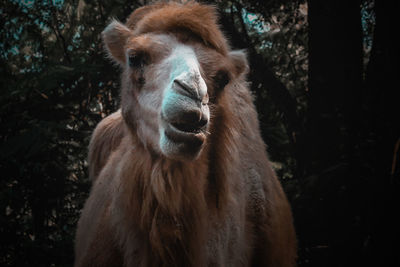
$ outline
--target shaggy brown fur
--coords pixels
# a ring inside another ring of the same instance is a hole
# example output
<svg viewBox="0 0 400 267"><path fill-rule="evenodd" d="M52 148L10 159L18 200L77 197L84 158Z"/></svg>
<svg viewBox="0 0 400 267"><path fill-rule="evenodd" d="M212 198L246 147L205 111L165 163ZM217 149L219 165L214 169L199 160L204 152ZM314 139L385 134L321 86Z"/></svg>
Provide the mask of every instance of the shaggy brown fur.
<svg viewBox="0 0 400 267"><path fill-rule="evenodd" d="M138 106L136 95L128 87L129 79L137 83L137 74L123 76L122 109L101 121L93 134L89 150L89 169L93 185L78 225L75 251L76 257L75 266L275 266L287 267L295 266L296 250L296 241L289 204L267 158L265 146L260 136L258 120L251 95L244 80L247 67L243 53L230 51L226 41L216 24L216 11L211 7L191 2L184 5L173 3L148 6L137 10L130 16L126 25L133 31L133 37L128 37L128 43L119 43L128 32L119 25L122 34L104 36L108 49L118 63L126 61L122 49L141 42L151 56L161 50L166 53L168 45L162 50L148 33L168 33L194 48L210 95L211 107L210 134L198 158L190 161L171 160L144 143L137 131L137 123L145 114Z"/></svg>
<svg viewBox="0 0 400 267"><path fill-rule="evenodd" d="M210 6L193 3L182 5L174 2L167 4L163 3L157 4L139 9L132 13L128 19L126 25L130 28L134 30L134 34L138 35L150 32L176 32L182 30L188 30L202 39L205 44L210 46L217 50L220 54L227 55L228 47L226 40L219 29L216 27L215 22L217 18L216 12L214 8Z"/></svg>
<svg viewBox="0 0 400 267"><path fill-rule="evenodd" d="M120 110L103 119L101 122L96 128L92 135L91 141L89 145L89 152L88 156L89 168L89 177L93 182L99 174L100 170L103 168L107 161L110 156L110 153L116 149L119 145L121 140L124 135L124 125L121 117Z"/></svg>

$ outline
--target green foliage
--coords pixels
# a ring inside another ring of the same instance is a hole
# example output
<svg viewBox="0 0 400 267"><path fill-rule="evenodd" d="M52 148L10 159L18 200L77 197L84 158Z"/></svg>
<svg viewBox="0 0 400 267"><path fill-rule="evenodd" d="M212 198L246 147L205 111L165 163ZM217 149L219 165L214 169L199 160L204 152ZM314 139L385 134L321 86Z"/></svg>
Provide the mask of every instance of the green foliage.
<svg viewBox="0 0 400 267"><path fill-rule="evenodd" d="M135 6L131 4L116 6L95 1L9 1L1 6L0 13L3 26L0 30L1 43L0 47L1 75L0 121L2 126L0 133L0 166L2 175L0 191L1 218L0 231L2 238L0 260L1 266L71 266L73 259L73 239L79 212L87 195L89 188L86 165L87 147L91 131L100 119L116 109L118 104L118 71L106 59L101 45L100 34L110 17L125 17Z"/></svg>

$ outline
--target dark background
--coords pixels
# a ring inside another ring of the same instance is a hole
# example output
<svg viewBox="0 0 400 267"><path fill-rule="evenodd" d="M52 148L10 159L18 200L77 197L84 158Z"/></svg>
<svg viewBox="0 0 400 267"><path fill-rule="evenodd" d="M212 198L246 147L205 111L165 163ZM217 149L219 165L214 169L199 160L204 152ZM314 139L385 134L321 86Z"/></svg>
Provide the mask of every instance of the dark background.
<svg viewBox="0 0 400 267"><path fill-rule="evenodd" d="M233 47L247 50L251 68L249 78L259 114L262 133L272 161L292 205L299 244L298 266L400 266L399 236L400 122L400 101L397 97L399 72L398 18L400 1L378 0L315 0L287 1L283 0L255 1L211 1L219 7L221 24ZM113 16L122 21L136 8L147 1L127 1L61 0L45 1L1 0L0 11L0 124L0 266L71 266L73 261L73 238L80 210L89 190L86 156L90 134L100 119L117 109L119 100L119 70L106 59L99 35Z"/></svg>

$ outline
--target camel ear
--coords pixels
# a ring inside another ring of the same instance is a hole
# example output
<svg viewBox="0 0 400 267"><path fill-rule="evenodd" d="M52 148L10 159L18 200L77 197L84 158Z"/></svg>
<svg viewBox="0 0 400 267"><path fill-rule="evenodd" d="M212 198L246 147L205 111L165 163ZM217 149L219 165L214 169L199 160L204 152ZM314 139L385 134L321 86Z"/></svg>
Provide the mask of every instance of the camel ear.
<svg viewBox="0 0 400 267"><path fill-rule="evenodd" d="M102 33L103 42L110 57L114 59L118 64L124 64L126 61L124 48L128 38L132 35L132 31L124 25L118 21L114 20L106 27Z"/></svg>
<svg viewBox="0 0 400 267"><path fill-rule="evenodd" d="M229 52L229 57L231 61L233 64L235 71L235 73L237 77L243 74L245 75L249 72L249 68L247 59L247 55L245 51L243 50L236 50Z"/></svg>

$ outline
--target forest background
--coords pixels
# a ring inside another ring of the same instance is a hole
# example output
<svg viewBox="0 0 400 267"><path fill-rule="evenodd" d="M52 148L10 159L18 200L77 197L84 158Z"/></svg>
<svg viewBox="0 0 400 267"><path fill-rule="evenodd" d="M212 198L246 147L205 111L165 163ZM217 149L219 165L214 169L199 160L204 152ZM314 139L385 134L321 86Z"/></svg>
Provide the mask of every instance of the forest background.
<svg viewBox="0 0 400 267"><path fill-rule="evenodd" d="M260 119L262 134L275 169L292 205L299 244L298 266L400 266L399 231L400 178L400 101L397 97L399 70L399 47L396 39L399 1L379 0L271 0L265 1L245 0L202 1L218 6L221 25L233 48L247 50L251 69L249 77ZM73 240L79 214L90 188L87 170L87 147L91 132L101 119L117 109L119 104L119 70L106 59L100 34L112 17L123 21L136 8L144 5L147 1L43 0L0 0L0 111L0 266L71 266L73 262Z"/></svg>

